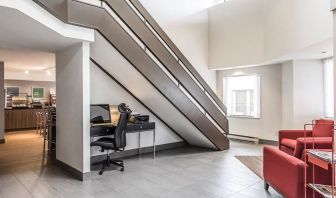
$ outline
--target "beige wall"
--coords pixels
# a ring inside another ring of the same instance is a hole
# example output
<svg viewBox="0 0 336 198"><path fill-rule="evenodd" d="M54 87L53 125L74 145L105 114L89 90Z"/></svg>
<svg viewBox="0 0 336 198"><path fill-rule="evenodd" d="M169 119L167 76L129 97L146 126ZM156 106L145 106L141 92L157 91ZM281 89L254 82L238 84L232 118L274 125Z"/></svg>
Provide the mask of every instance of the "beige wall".
<svg viewBox="0 0 336 198"><path fill-rule="evenodd" d="M16 80L5 80L4 87L5 85L5 89L8 86L19 86L20 88L20 93L28 93L28 95L31 95L32 93L32 87L41 87L45 88L45 94L44 98L46 102L49 101L50 97L50 89L52 89L56 91L56 82L38 81L34 81Z"/></svg>

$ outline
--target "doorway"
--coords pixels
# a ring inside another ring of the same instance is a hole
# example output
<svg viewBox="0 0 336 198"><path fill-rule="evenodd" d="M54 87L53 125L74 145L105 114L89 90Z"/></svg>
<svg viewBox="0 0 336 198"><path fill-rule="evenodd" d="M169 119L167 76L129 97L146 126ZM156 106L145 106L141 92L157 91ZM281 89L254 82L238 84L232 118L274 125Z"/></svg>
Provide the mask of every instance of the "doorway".
<svg viewBox="0 0 336 198"><path fill-rule="evenodd" d="M55 157L56 129L56 89L55 54L50 52L41 51L26 49L16 49L0 48L0 60L4 62L3 89L5 94L4 101L5 110L4 115L5 144L0 144L0 170L24 169L38 167L47 163L47 157Z"/></svg>

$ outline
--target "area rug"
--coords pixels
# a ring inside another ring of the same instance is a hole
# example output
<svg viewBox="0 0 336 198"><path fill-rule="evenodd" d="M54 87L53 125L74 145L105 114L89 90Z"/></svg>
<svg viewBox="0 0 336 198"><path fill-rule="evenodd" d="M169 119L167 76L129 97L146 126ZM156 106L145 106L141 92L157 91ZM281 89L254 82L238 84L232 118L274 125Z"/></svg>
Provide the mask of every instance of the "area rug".
<svg viewBox="0 0 336 198"><path fill-rule="evenodd" d="M263 157L261 156L234 156L238 159L246 166L262 179L263 179Z"/></svg>

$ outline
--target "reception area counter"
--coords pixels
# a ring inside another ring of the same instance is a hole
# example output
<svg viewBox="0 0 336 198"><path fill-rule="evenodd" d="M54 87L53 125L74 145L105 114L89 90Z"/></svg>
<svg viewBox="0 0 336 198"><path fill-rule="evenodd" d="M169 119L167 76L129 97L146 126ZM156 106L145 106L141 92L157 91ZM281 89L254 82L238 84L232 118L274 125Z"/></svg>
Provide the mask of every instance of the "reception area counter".
<svg viewBox="0 0 336 198"><path fill-rule="evenodd" d="M5 131L14 131L19 130L32 129L36 128L37 122L37 118L36 114L37 112L41 112L43 110L40 108L26 108L22 109L5 109Z"/></svg>

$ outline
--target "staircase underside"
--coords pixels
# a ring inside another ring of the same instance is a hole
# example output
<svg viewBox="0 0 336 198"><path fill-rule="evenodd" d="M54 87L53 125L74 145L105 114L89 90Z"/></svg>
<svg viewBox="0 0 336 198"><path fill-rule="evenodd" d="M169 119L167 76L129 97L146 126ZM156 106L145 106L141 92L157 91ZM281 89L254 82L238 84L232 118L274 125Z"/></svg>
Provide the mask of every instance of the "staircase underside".
<svg viewBox="0 0 336 198"><path fill-rule="evenodd" d="M158 115L172 128L189 143L194 145L222 150L229 148L229 140L207 116L208 115L201 111L183 91L158 65L132 38L118 23L105 8L94 6L76 1L68 0L34 0L66 23L92 28L97 30L95 42L91 46L91 57L94 63L101 67L120 82L147 106ZM217 112L212 115L219 126L228 127L226 116L220 117Z"/></svg>

